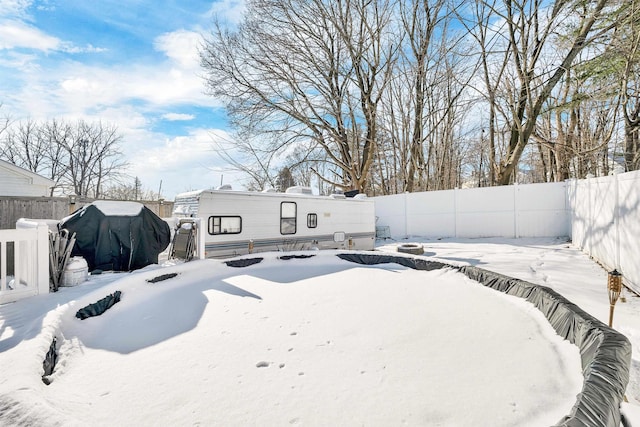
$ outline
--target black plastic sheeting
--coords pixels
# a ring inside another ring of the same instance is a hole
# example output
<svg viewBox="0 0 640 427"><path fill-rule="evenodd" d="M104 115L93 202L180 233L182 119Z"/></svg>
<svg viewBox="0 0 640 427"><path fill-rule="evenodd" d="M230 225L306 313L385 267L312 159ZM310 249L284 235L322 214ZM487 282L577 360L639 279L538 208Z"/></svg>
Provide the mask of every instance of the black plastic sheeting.
<svg viewBox="0 0 640 427"><path fill-rule="evenodd" d="M150 279L145 280L149 283L155 283L166 280L176 277L179 273L170 273L166 274L163 274L159 276L157 276L151 279Z"/></svg>
<svg viewBox="0 0 640 427"><path fill-rule="evenodd" d="M413 269L420 270L429 271L453 266L439 262L409 257L401 257L390 255L386 255L355 253L341 253L337 255L341 259L364 265L372 265L386 263L396 263Z"/></svg>
<svg viewBox="0 0 640 427"><path fill-rule="evenodd" d="M298 255L286 255L278 257L278 259L282 260L301 259L305 259L314 257L316 255L302 255L296 254Z"/></svg>
<svg viewBox="0 0 640 427"><path fill-rule="evenodd" d="M117 291L94 303L90 304L81 309L77 311L75 317L81 320L92 317L101 315L115 304L120 301L121 295L121 291Z"/></svg>
<svg viewBox="0 0 640 427"><path fill-rule="evenodd" d="M581 355L584 381L582 391L578 394L576 402L571 411L555 425L559 427L606 427L621 426L621 418L620 407L629 378L629 372L631 357L631 344L626 337L595 318L550 288L513 278L472 266L458 267L439 262L429 261L417 258L386 255L355 253L338 254L339 258L361 264L370 265L385 263L394 263L418 270L431 270L441 268L457 269L471 279L498 291L526 299L542 312L558 334L578 347Z"/></svg>
<svg viewBox="0 0 640 427"><path fill-rule="evenodd" d="M260 257L257 258L253 258L241 259L227 261L224 263L228 266L233 267L245 267L253 265L259 263L264 259Z"/></svg>
<svg viewBox="0 0 640 427"><path fill-rule="evenodd" d="M42 376L42 381L48 386L51 382L48 377L52 374L57 363L58 358L57 347L57 341L56 337L54 337L51 344L49 349L45 356L43 363L43 367L44 373Z"/></svg>

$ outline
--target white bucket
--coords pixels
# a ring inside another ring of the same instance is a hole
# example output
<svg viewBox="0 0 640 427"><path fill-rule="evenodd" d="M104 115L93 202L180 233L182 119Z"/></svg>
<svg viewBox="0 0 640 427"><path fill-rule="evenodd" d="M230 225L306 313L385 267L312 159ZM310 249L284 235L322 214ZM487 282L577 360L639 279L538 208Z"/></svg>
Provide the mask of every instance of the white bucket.
<svg viewBox="0 0 640 427"><path fill-rule="evenodd" d="M63 273L62 282L60 286L66 287L70 287L75 286L87 280L88 276L88 266L86 260L82 257L78 256L70 258L66 267Z"/></svg>

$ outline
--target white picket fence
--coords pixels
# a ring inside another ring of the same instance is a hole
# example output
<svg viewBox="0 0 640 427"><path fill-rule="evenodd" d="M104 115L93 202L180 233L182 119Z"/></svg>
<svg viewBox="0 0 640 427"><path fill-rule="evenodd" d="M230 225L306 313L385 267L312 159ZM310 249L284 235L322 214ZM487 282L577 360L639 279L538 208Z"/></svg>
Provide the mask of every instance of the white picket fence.
<svg viewBox="0 0 640 427"><path fill-rule="evenodd" d="M23 221L20 229L10 229L0 230L0 304L13 302L23 298L49 292L49 242L48 227L45 225ZM13 270L8 269L8 254L10 246L13 246ZM13 273L10 277L8 271Z"/></svg>

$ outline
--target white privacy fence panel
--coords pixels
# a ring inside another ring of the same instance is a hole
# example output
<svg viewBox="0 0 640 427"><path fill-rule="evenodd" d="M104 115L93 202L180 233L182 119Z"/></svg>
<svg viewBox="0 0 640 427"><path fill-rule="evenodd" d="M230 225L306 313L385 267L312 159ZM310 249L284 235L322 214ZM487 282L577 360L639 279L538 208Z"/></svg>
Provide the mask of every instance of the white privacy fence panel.
<svg viewBox="0 0 640 427"><path fill-rule="evenodd" d="M389 227L390 230L393 230L392 235L403 235L407 234L406 207L406 196L403 194L396 194L398 195L393 195L377 197L374 198L376 219L376 227L381 226Z"/></svg>
<svg viewBox="0 0 640 427"><path fill-rule="evenodd" d="M623 274L625 281L637 291L640 292L640 177L640 170L632 173L617 175L618 189L618 212L617 219L618 229L617 233L618 243L617 247L619 264L617 267Z"/></svg>
<svg viewBox="0 0 640 427"><path fill-rule="evenodd" d="M515 194L516 186L508 187L493 187L474 189L456 190L456 237L475 237L516 236L515 219Z"/></svg>
<svg viewBox="0 0 640 427"><path fill-rule="evenodd" d="M570 236L570 213L567 198L567 183L550 183L439 191L402 194L375 198L377 225L389 227L391 235L395 237L419 236L426 237L463 237L470 238L493 237L533 237Z"/></svg>
<svg viewBox="0 0 640 427"><path fill-rule="evenodd" d="M548 183L524 185L518 185L516 195L516 237L569 237L571 232L571 217L567 191L568 182L561 183Z"/></svg>
<svg viewBox="0 0 640 427"><path fill-rule="evenodd" d="M573 243L609 269L616 269L622 273L624 282L636 291L640 292L640 264L637 259L640 254L640 170L611 176L572 181L569 191L572 213L572 231Z"/></svg>
<svg viewBox="0 0 640 427"><path fill-rule="evenodd" d="M614 180L608 177L601 177L588 180L589 203L591 208L591 216L589 222L590 226L589 231L589 253L595 258L599 260L604 260L613 255L615 259L616 247L616 240L615 236L616 232L615 214L616 206L616 190L617 186Z"/></svg>
<svg viewBox="0 0 640 427"><path fill-rule="evenodd" d="M49 244L48 227L44 225L32 224L30 227L27 223L28 228L20 229L8 229L0 230L0 304L16 301L23 298L49 292Z"/></svg>
<svg viewBox="0 0 640 427"><path fill-rule="evenodd" d="M416 235L432 237L444 234L447 235L454 235L456 230L455 207L455 190L447 190L449 191L426 192L407 194L402 195L406 200L406 214L407 228L406 235ZM391 234L394 235L394 230L391 226Z"/></svg>

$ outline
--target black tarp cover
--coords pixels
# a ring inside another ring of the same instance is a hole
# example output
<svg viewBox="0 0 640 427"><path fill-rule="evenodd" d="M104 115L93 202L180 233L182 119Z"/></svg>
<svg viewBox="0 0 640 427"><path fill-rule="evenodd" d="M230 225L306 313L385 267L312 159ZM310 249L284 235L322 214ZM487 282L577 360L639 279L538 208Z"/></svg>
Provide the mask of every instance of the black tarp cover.
<svg viewBox="0 0 640 427"><path fill-rule="evenodd" d="M350 252L337 254L342 259L361 264L369 265L385 263L395 263L418 270L430 270L447 267L458 270L469 278L495 290L522 298L528 301L541 311L558 334L577 346L580 350L584 381L582 391L578 395L575 404L568 414L556 423L554 427L619 427L623 419L620 408L629 379L629 373L631 361L631 344L626 337L598 320L550 288L499 274L473 266L459 267L415 257L405 256L384 255L373 253Z"/></svg>
<svg viewBox="0 0 640 427"><path fill-rule="evenodd" d="M83 256L87 262L89 271L99 270L112 271L132 271L158 262L158 255L169 245L171 236L168 224L145 206L136 202L97 201L85 206L60 222L59 229L67 229L71 234L76 233L76 242L72 251L72 256Z"/></svg>

